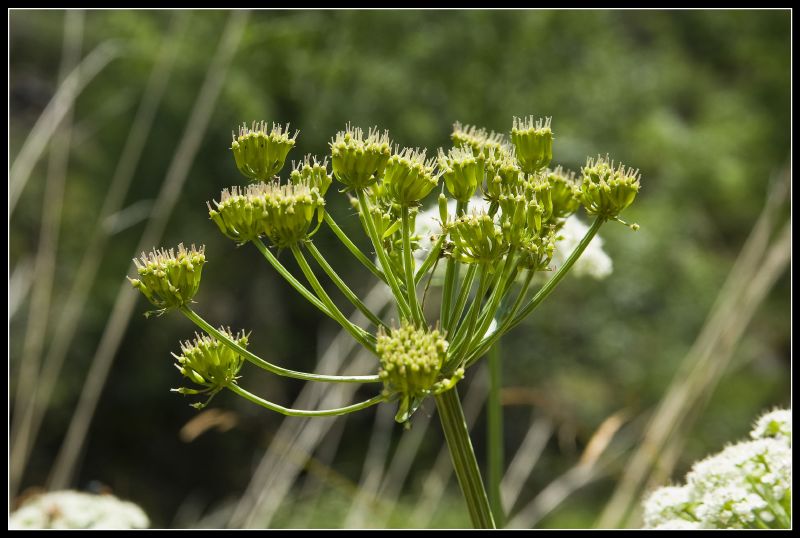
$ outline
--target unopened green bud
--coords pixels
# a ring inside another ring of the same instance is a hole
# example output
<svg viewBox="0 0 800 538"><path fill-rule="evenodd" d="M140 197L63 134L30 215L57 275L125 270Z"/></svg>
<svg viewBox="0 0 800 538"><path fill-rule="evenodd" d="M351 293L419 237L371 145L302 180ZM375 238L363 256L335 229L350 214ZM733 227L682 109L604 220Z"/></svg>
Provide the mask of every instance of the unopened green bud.
<svg viewBox="0 0 800 538"><path fill-rule="evenodd" d="M469 148L457 147L452 149L446 155L440 148L438 157L441 170L448 190L457 201L467 202L473 197L478 186L482 184L484 175L484 166L485 158L481 155L475 156Z"/></svg>
<svg viewBox="0 0 800 538"><path fill-rule="evenodd" d="M305 157L301 163L293 163L293 169L290 175L290 181L295 184L305 183L311 187L316 187L322 197L325 195L332 182L332 176L328 172L327 168L328 162L326 157L321 163L316 158L309 155Z"/></svg>
<svg viewBox="0 0 800 538"><path fill-rule="evenodd" d="M438 185L440 173L435 170L435 159L426 159L426 150L421 151L407 147L401 151L392 155L386 163L382 185L389 197L401 205L415 204L424 198Z"/></svg>
<svg viewBox="0 0 800 538"><path fill-rule="evenodd" d="M594 215L607 219L614 219L633 202L640 188L640 172L620 164L615 167L613 161L609 161L608 156L598 156L598 159L589 159L582 169L582 182L580 188L580 199L589 214Z"/></svg>
<svg viewBox="0 0 800 538"><path fill-rule="evenodd" d="M375 183L382 174L391 154L391 142L387 131L380 133L376 127L371 128L365 138L361 128L353 128L348 124L345 131L339 131L330 143L332 158L332 167L335 177L349 189L363 189Z"/></svg>
<svg viewBox="0 0 800 538"><path fill-rule="evenodd" d="M448 219L448 200L446 196L442 193L438 197L438 206L440 218L442 225L446 226Z"/></svg>
<svg viewBox="0 0 800 538"><path fill-rule="evenodd" d="M376 351L380 359L381 368L379 374L384 383L385 391L389 394L397 394L400 399L400 407L395 418L399 422L405 422L426 396L435 393L441 370L447 356L448 342L438 330L420 329L409 323L405 322L398 328L393 329L387 334L381 327L377 337Z"/></svg>
<svg viewBox="0 0 800 538"><path fill-rule="evenodd" d="M284 127L277 124L272 124L272 129L268 130L267 122L258 123L254 123L250 129L244 124L240 127L238 137L234 133L234 139L231 146L237 166L241 173L253 181L267 181L280 172L283 167L288 153L295 144L298 130L290 137L288 124Z"/></svg>
<svg viewBox="0 0 800 538"><path fill-rule="evenodd" d="M534 198L524 194L524 189L520 188L512 192L500 194L499 203L501 211L501 226L505 242L514 247L518 247L531 235L538 234L542 227L542 219L543 209L541 204Z"/></svg>
<svg viewBox="0 0 800 538"><path fill-rule="evenodd" d="M520 259L519 263L521 267L536 271L540 271L547 270L552 259L555 248L556 237L554 229L544 230L539 234L534 234L529 236L523 241L519 247Z"/></svg>
<svg viewBox="0 0 800 538"><path fill-rule="evenodd" d="M533 115L523 119L514 117L511 135L511 140L516 149L517 158L521 168L526 173L531 174L547 166L552 158L552 144L553 136L550 124L550 118L540 119L534 122Z"/></svg>
<svg viewBox="0 0 800 538"><path fill-rule="evenodd" d="M574 172L565 170L561 166L557 166L554 170L547 170L545 174L550 185L550 193L553 208L551 216L555 219L564 219L575 213L580 205L580 201L576 194L576 189L578 185Z"/></svg>
<svg viewBox="0 0 800 538"><path fill-rule="evenodd" d="M153 250L150 254L142 253L141 259L134 259L139 278L129 280L133 286L141 291L152 304L163 310L184 306L190 302L198 290L201 278L202 267L205 263L204 246L197 249L193 244L188 251L181 242L176 255L174 249Z"/></svg>
<svg viewBox="0 0 800 538"><path fill-rule="evenodd" d="M452 254L455 259L464 263L476 263L491 264L497 261L505 254L507 245L504 241L503 233L490 216L484 213L465 215L456 219L450 227L450 236L454 245Z"/></svg>
<svg viewBox="0 0 800 538"><path fill-rule="evenodd" d="M243 364L243 357L226 346L220 341L210 336L197 334L195 340L182 342L180 355L172 354L177 361L175 365L182 375L197 385L204 387L201 389L179 388L172 391L184 394L196 394L209 393L210 397L206 402L193 404L197 409L205 407L212 396L238 379L237 375ZM235 335L229 329L219 328L221 332L240 346L246 348L248 341L248 336L242 331Z"/></svg>

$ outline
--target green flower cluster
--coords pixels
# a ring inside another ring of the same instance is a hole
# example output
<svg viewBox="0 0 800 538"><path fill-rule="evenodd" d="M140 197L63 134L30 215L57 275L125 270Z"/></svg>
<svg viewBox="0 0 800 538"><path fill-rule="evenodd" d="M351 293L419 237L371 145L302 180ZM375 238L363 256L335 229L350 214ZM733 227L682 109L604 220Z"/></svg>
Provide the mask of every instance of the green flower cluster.
<svg viewBox="0 0 800 538"><path fill-rule="evenodd" d="M240 127L238 136L234 135L231 147L237 166L241 173L253 181L268 181L283 168L288 153L294 145L298 132L289 137L289 125L283 126L274 123L271 130L267 128L267 122L263 122L253 123L249 129L245 124Z"/></svg>
<svg viewBox="0 0 800 538"><path fill-rule="evenodd" d="M150 302L160 309L159 314L168 309L180 307L189 303L198 291L203 266L205 262L204 245L198 249L193 245L188 250L180 243L176 254L174 249L153 250L150 254L142 253L141 258L133 260L137 269L138 279L128 279L135 288L141 291Z"/></svg>

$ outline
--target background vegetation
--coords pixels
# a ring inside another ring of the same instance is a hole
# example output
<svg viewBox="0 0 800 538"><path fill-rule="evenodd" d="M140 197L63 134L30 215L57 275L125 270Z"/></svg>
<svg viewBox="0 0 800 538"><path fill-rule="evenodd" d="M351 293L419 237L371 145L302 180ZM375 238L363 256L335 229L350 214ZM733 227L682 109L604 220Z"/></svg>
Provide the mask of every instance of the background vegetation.
<svg viewBox="0 0 800 538"><path fill-rule="evenodd" d="M281 364L311 370L336 333L333 326L283 282L254 249L236 249L208 220L205 206L223 187L242 183L228 148L230 132L244 120L288 122L302 131L290 158L327 153L329 138L347 123L386 128L400 145L447 148L453 120L508 132L513 115L553 116L555 161L576 170L588 155L606 154L642 170L642 192L625 218L642 225L638 234L610 224L600 232L616 269L605 282L570 278L529 321L503 341L508 459L512 458L533 422L551 424L553 433L519 495L519 508L579 460L594 432L607 418L624 409L618 454L594 479L535 522L540 527L587 527L596 523L625 470L624 464L679 369L700 361L689 353L764 205L770 187L790 172L790 13L786 11L480 11L297 11L229 12L107 11L72 12L15 10L10 13L10 155L13 165L58 87L67 56L64 33L72 27L81 57L111 41L118 51L77 96L73 108L47 143L10 214L10 404L12 440L19 432L21 403L35 396L60 323L76 320L74 336L61 349L65 354L40 430L16 483L12 450L12 494L48 485L96 489L99 482L143 506L156 526L224 526L283 419L224 393L214 400L208 428L187 424L199 414L167 389L180 384L169 354L194 328L178 314L147 320L141 314L151 306L136 297L130 316L112 314L130 292L122 285L143 233L154 218L167 219L151 244L205 243L208 258L197 306L207 319L253 330L252 349ZM790 403L790 333L789 272L783 270L763 301L756 302L713 383L702 384L675 433L682 439L659 481L680 477L693 461L744 435L762 409ZM389 508L366 503L362 519L349 519L367 453L374 453L375 408L338 421L310 460L298 453L303 471L267 524L271 526L369 525ZM461 526L469 523L454 482L430 522L416 520L412 509L443 443L437 421L430 421L394 512L381 524L396 526ZM173 52L176 58L158 77L167 83L139 157L125 165L132 181L108 216L104 203L155 67ZM97 274L90 279L85 308L69 310L69 295L91 237L98 237ZM250 370L245 371L249 387L277 402L291 402L303 385ZM97 391L73 458L58 460L75 408L88 389ZM367 245L342 197L332 191L327 206L362 245ZM338 269L365 294L373 283L350 257L335 257ZM217 76L220 94L198 106L197 98ZM323 230L316 241L324 253L338 249L333 235ZM410 433L389 428L386 455ZM472 431L479 459L483 457L483 417ZM98 366L87 383L87 374L103 353L111 364L107 378ZM162 184L180 186L172 209ZM785 203L771 211L776 223L789 218ZM180 165L188 166L184 184L169 179ZM120 327L118 346L108 334L110 319ZM183 148L186 136L197 137L196 151ZM52 273L52 295L40 288ZM208 114L208 122L189 123L196 114ZM47 252L54 254L52 272L47 269ZM56 158L65 142L67 162ZM712 347L709 361L726 352ZM734 302L726 314L742 314Z"/></svg>

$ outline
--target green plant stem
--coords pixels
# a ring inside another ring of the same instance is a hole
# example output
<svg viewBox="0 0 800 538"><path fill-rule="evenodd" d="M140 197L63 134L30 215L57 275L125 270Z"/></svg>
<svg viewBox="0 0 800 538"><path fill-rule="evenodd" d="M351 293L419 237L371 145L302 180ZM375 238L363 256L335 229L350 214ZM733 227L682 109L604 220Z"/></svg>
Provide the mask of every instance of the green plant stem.
<svg viewBox="0 0 800 538"><path fill-rule="evenodd" d="M178 309L202 330L222 343L234 352L239 354L250 362L263 369L278 375L308 381L347 383L378 383L383 382L378 375L360 376L343 376L314 374L286 369L268 362L262 359L238 344L206 321L188 306L183 306Z"/></svg>
<svg viewBox="0 0 800 538"><path fill-rule="evenodd" d="M347 285L330 265L313 243L309 241L305 244L312 256L333 282L351 303L360 311L377 327L381 327L388 329L387 325L361 301Z"/></svg>
<svg viewBox="0 0 800 538"><path fill-rule="evenodd" d="M460 362L461 351L465 349L465 345L470 341L474 333L478 315L481 307L483 297L489 285L489 264L482 264L477 291L464 320L458 327L453 338L450 342L451 347L448 353L448 366L452 364Z"/></svg>
<svg viewBox="0 0 800 538"><path fill-rule="evenodd" d="M555 275L549 279L528 304L518 313L509 315L497 330L490 335L484 338L475 350L467 359L466 363L467 367L484 355L487 351L499 338L517 325L541 303L555 288L571 268L592 240L601 226L606 220L598 216L582 239Z"/></svg>
<svg viewBox="0 0 800 538"><path fill-rule="evenodd" d="M386 401L386 397L382 395L376 396L368 400L344 407L332 409L320 410L299 410L285 407L263 399L251 393L240 387L236 383L231 383L225 387L240 396L260 406L287 416L304 417L311 417L334 416L347 414L364 409L373 405Z"/></svg>
<svg viewBox="0 0 800 538"><path fill-rule="evenodd" d="M398 283L387 254L384 249L382 241L377 232L371 211L371 207L363 189L357 189L356 191L364 223L366 224L366 229L377 255L387 282L393 293L401 316L408 320L413 319L411 312L400 287Z"/></svg>
<svg viewBox="0 0 800 538"><path fill-rule="evenodd" d="M414 260L411 250L411 243L410 238L411 234L409 210L408 206L402 205L401 209L403 248L403 261L406 284L406 289L409 301L409 305L413 319L418 327L425 327L426 323L416 293L416 286Z"/></svg>
<svg viewBox="0 0 800 538"><path fill-rule="evenodd" d="M504 434L502 404L500 392L502 385L502 368L500 347L502 342L498 341L489 351L488 356L489 378L489 390L487 402L487 469L488 495L495 521L498 527L502 528L505 523L505 516L502 504L501 487L504 465Z"/></svg>
<svg viewBox="0 0 800 538"><path fill-rule="evenodd" d="M439 257L446 234L442 233L433 246L418 270L416 271L415 282L418 285L428 271L435 263Z"/></svg>
<svg viewBox="0 0 800 538"><path fill-rule="evenodd" d="M469 344L466 348L467 352L477 346L488 330L500 304L500 301L506 296L511 278L514 273L515 257L515 252L512 248L508 254L498 282L495 280L493 289L484 309L479 317L478 328L474 333L470 333L470 337Z"/></svg>
<svg viewBox="0 0 800 538"><path fill-rule="evenodd" d="M251 241L273 267L288 283L306 299L326 315L333 317L331 313L324 304L289 272L263 243L259 238Z"/></svg>
<svg viewBox="0 0 800 538"><path fill-rule="evenodd" d="M349 321L333 302L320 283L298 245L292 245L290 248L299 266L317 295L330 312L332 318L336 321L360 343L374 354L377 354L375 347L375 337L356 325Z"/></svg>
<svg viewBox="0 0 800 538"><path fill-rule="evenodd" d="M443 291L440 318L440 322L443 327L450 327L452 316L452 297L454 292L454 288L457 278L458 266L452 257L448 257L445 274L445 279L443 285ZM468 203L466 202L457 201L456 208L456 217L461 216L466 210Z"/></svg>
<svg viewBox="0 0 800 538"><path fill-rule="evenodd" d="M469 511L472 523L475 528L491 529L495 528L494 520L472 446L463 412L456 388L435 395L436 404L455 472Z"/></svg>
<svg viewBox="0 0 800 538"><path fill-rule="evenodd" d="M360 262L378 278L386 283L386 278L382 271L350 240L344 232L326 211L324 215L324 220L337 237L342 243L353 255Z"/></svg>
<svg viewBox="0 0 800 538"><path fill-rule="evenodd" d="M453 333L460 319L469 296L475 274L478 268L478 264L470 264L461 286L455 305L451 312L451 316L448 325L445 325L449 334Z"/></svg>

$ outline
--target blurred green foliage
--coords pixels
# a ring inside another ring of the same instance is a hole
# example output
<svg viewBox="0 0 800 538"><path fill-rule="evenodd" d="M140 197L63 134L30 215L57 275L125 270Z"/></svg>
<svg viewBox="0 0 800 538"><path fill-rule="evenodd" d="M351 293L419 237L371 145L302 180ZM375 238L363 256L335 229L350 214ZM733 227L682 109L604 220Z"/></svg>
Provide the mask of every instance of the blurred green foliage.
<svg viewBox="0 0 800 538"><path fill-rule="evenodd" d="M204 202L217 197L222 187L242 183L229 150L229 132L244 120L288 122L302 131L289 159L328 152L328 139L347 123L386 128L401 146L446 147L454 120L508 132L513 115L553 116L555 162L577 170L588 155L607 154L642 171L642 193L624 218L642 225L638 234L611 224L600 231L616 270L605 282L569 279L526 324L504 341L506 384L534 389L547 402L542 410L573 431L577 451L603 419L624 406L640 412L656 404L696 336L761 207L771 178L788 165L790 146L790 14L786 11L259 11L252 14L162 245L205 242L209 261L197 300L207 319L253 330L251 349L287 366L309 370L334 328L271 271L254 249L236 249L208 220ZM240 495L281 418L224 394L211 405L238 413L238 427L224 434L211 430L188 445L179 439L178 430L197 413L167 389L180 383L169 354L194 329L178 315L147 321L140 314L150 307L141 299L118 354L92 427L76 485L98 479L144 507L156 525L188 524L172 518L188 497L208 510ZM76 107L50 331L68 290L88 236L98 223L98 212L151 69L169 35L171 17L190 17L177 63L125 204L150 203L157 195L228 16L226 12L87 11L83 54L107 39L118 41L127 51L96 78L79 97ZM789 401L789 278L782 278L753 320L736 355L737 367L728 373L692 433L679 469L743 434L759 410ZM139 222L112 236L23 485L43 484L64 432L96 346L144 225ZM56 88L64 19L63 12L13 10L10 15L10 150L12 159ZM46 160L38 165L9 223L11 271L35 252L40 222ZM614 486L610 479L573 499L541 524L565 527L589 525ZM334 468L356 482L373 417L363 412L350 418ZM575 461L576 454L552 441L525 492L527 499ZM288 402L301 385L246 370L248 385L275 401ZM407 488L412 493L442 444L435 429L426 439ZM343 197L331 191L327 206L361 246L367 245ZM26 320L26 302L10 321L12 389ZM527 410L511 407L509 411L507 448L512 455L525 432ZM370 281L350 257L336 257L337 269L362 292ZM338 248L332 234L324 231L315 238L323 253ZM437 525L458 525L467 512L447 516ZM324 511L303 520L311 526L330 520ZM483 427L479 424L473 441L481 459ZM281 511L274 524L293 525L293 520ZM447 502L454 512L463 509L455 497ZM399 516L393 524L414 525Z"/></svg>

